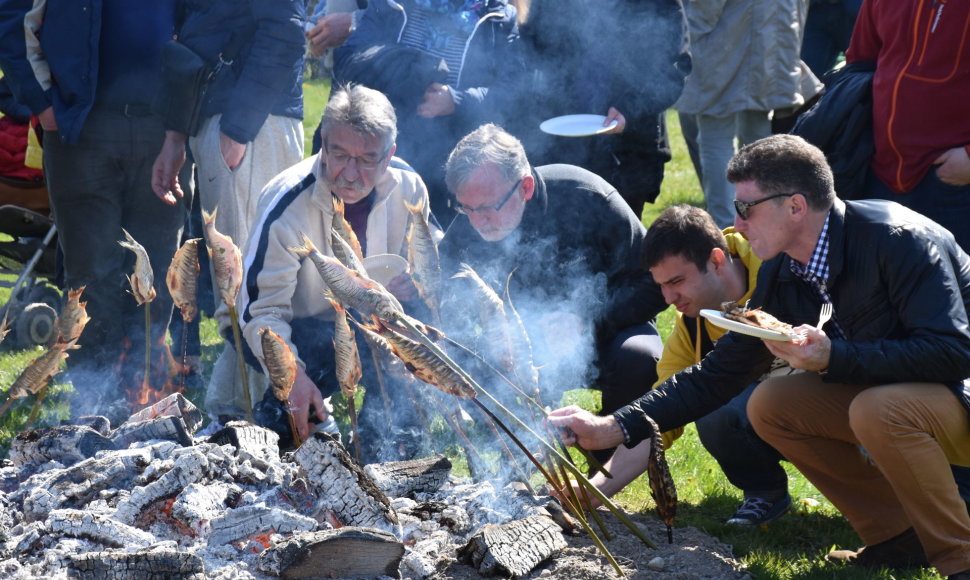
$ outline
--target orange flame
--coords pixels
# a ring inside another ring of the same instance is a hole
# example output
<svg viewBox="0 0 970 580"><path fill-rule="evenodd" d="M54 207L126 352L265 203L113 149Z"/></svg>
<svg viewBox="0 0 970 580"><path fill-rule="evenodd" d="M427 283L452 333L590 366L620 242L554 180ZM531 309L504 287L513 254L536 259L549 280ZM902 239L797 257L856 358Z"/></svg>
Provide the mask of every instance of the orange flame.
<svg viewBox="0 0 970 580"><path fill-rule="evenodd" d="M175 360L163 335L155 341L152 349L153 357L151 367L152 371L150 376L144 377L144 370L140 369L132 376L123 376L124 388L129 408L134 413L161 400L170 395L182 391L175 379L179 374L186 373L187 369L181 365ZM120 363L122 368L127 357L134 355L128 354L132 343L125 337ZM152 384L161 384L157 388Z"/></svg>

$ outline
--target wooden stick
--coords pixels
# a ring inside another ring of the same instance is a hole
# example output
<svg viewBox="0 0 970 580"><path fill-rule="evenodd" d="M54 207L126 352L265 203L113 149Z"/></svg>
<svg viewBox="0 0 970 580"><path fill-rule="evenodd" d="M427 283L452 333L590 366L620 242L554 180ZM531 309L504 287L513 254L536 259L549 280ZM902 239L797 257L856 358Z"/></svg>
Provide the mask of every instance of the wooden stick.
<svg viewBox="0 0 970 580"><path fill-rule="evenodd" d="M229 305L228 307L231 324L242 385L244 397L245 411L250 422L255 422L253 411L252 395L251 394L243 348L241 334L236 309L234 305Z"/></svg>

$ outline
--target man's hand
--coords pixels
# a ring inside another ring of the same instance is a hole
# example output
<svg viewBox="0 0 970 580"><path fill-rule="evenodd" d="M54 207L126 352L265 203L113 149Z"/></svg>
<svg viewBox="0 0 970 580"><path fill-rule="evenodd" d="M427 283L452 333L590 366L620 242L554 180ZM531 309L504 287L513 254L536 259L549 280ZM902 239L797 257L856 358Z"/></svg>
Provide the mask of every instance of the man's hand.
<svg viewBox="0 0 970 580"><path fill-rule="evenodd" d="M309 418L311 407L315 410L315 416L321 423L327 421L328 415L321 393L318 388L308 377L304 369L298 365L296 378L288 398L289 409L293 416L301 440L306 441L310 431Z"/></svg>
<svg viewBox="0 0 970 580"><path fill-rule="evenodd" d="M610 107L604 121L603 126L609 126L613 121L617 122L616 126L604 132L604 134L620 134L625 130L626 124L626 120L624 115L620 111L613 107Z"/></svg>
<svg viewBox="0 0 970 580"><path fill-rule="evenodd" d="M417 114L422 117L431 118L450 115L454 113L456 109L454 101L449 86L437 83L432 83L426 90L422 102L417 108Z"/></svg>
<svg viewBox="0 0 970 580"><path fill-rule="evenodd" d="M408 273L402 273L392 279L385 288L401 302L409 302L418 297L418 291L411 277Z"/></svg>
<svg viewBox="0 0 970 580"><path fill-rule="evenodd" d="M606 449L619 445L624 442L623 432L616 419L611 415L603 417L595 415L576 406L570 406L552 411L546 419L550 426L558 429L560 438L564 444L570 446L578 444L587 450Z"/></svg>
<svg viewBox="0 0 970 580"><path fill-rule="evenodd" d="M53 110L53 106L47 108L38 114L38 119L43 130L53 132L58 130L55 116Z"/></svg>
<svg viewBox="0 0 970 580"><path fill-rule="evenodd" d="M960 186L970 184L970 157L964 147L955 147L945 152L933 162L937 165L936 172L940 180L949 185Z"/></svg>
<svg viewBox="0 0 970 580"><path fill-rule="evenodd" d="M161 149L153 165L152 172L152 188L157 197L169 205L175 205L178 199L182 199L184 195L178 179L178 175L184 164L186 157L185 142L187 137L183 134L175 131L166 131L165 138Z"/></svg>
<svg viewBox="0 0 970 580"><path fill-rule="evenodd" d="M246 151L246 144L240 143L220 132L220 149L224 160L229 169L235 169L241 163Z"/></svg>
<svg viewBox="0 0 970 580"><path fill-rule="evenodd" d="M794 368L810 371L822 371L828 368L831 351L831 341L823 331L808 325L803 325L793 329L794 334L805 335L801 339L788 342L768 340L763 341L770 352L777 357L787 362Z"/></svg>
<svg viewBox="0 0 970 580"><path fill-rule="evenodd" d="M351 33L352 19L352 13L333 13L318 19L317 24L306 33L311 53L316 57L321 57L327 49L333 48L344 43Z"/></svg>

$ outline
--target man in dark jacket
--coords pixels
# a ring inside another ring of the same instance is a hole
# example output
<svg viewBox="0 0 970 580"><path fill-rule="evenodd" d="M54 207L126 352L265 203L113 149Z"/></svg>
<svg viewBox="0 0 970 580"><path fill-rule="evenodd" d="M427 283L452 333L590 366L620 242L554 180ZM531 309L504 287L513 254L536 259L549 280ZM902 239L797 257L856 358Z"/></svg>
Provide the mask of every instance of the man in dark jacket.
<svg viewBox="0 0 970 580"><path fill-rule="evenodd" d="M43 2L8 0L0 3L0 64L17 100L39 117L44 133L44 166L63 259L66 286L72 289L83 288L90 320L67 364L75 392L72 411L80 414L103 413L115 420L128 418L123 385L137 389L143 383L158 388L167 378L163 373L142 379L140 369L144 369L144 320L141 309L129 293L125 275L131 273L135 256L117 244L126 229L145 249L155 270L154 287L158 297L150 304L153 344L162 345L173 306L165 284L165 269L176 249L188 204L163 204L150 192L151 163L165 136L162 120L150 111L151 100L159 86L159 54L174 32L179 0L129 3L117 0L50 0ZM131 345L129 355L123 359L125 341ZM120 374L117 366L126 361Z"/></svg>
<svg viewBox="0 0 970 580"><path fill-rule="evenodd" d="M485 122L502 123L515 104L513 88L525 71L518 50L518 32L515 7L506 0L469 1L457 0L374 0L362 11L355 12L356 25L346 42L334 50L334 82L339 83L355 82L385 93L396 108L399 126L398 155L414 167L427 183L433 211L445 227L454 216L443 181L442 167L450 151L461 137Z"/></svg>
<svg viewBox="0 0 970 580"><path fill-rule="evenodd" d="M186 16L178 31L178 39L208 63L224 62L202 104L203 123L197 135L188 136L167 117L165 141L153 167L152 185L156 195L171 204L181 195L176 175L185 160L185 146L187 138L198 173L198 187L202 208L212 213L218 207L215 224L219 232L229 235L239 247L244 247L257 215L258 196L270 179L303 159L302 94L305 0L186 0ZM206 410L213 416L240 417L246 411L234 349L228 346L215 364L206 399ZM160 108L175 113L194 105L169 101L182 94L169 78L161 90ZM226 306L220 305L216 313L221 329L225 330L230 326Z"/></svg>
<svg viewBox="0 0 970 580"><path fill-rule="evenodd" d="M537 354L544 392L556 401L565 388L586 386L596 368L605 411L610 412L640 395L656 378L656 362L663 348L652 319L667 306L649 272L638 267L645 229L615 189L603 179L583 169L568 165L550 165L532 168L519 141L496 125L484 125L460 141L446 164L446 180L460 214L447 231L439 247L445 279L460 270L460 264L469 264L501 297L507 285L510 302L521 317ZM451 301L464 311L474 309L468 294L456 290Z"/></svg>
<svg viewBox="0 0 970 580"><path fill-rule="evenodd" d="M721 339L707 358L612 416L599 419L574 407L554 411L553 424L573 429L579 443L593 448L621 443L636 444L649 435L648 415L664 430L689 422L719 407L757 377L776 355L805 373L766 380L757 387L747 407L757 434L777 449L841 510L868 547L859 551L834 551L828 558L873 568L910 566L930 563L949 578L970 578L970 520L948 464L970 465L970 386L970 336L967 313L970 302L970 259L943 227L896 204L882 201L843 202L835 198L832 174L821 151L795 136L778 134L741 149L729 166L728 177L736 186L736 229L747 235L756 254L765 259L751 303L795 326L800 337L791 341L764 341L732 332ZM819 329L815 319L824 303L834 305L834 317Z"/></svg>

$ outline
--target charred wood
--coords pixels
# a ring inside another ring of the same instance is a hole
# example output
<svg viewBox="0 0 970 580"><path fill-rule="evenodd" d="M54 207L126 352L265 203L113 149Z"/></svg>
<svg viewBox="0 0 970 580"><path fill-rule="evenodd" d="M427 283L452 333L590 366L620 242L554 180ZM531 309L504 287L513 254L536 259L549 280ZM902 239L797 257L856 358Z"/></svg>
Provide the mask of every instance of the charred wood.
<svg viewBox="0 0 970 580"><path fill-rule="evenodd" d="M264 506L245 506L229 511L209 523L211 532L208 541L209 545L215 545L224 544L239 539L271 531L282 533L288 533L296 531L312 531L317 529L319 523L311 518L292 512Z"/></svg>
<svg viewBox="0 0 970 580"><path fill-rule="evenodd" d="M138 422L163 417L180 417L189 433L194 433L202 423L202 413L196 408L194 404L179 393L175 393L131 415L127 422Z"/></svg>
<svg viewBox="0 0 970 580"><path fill-rule="evenodd" d="M70 557L68 568L68 578L82 580L206 580L203 561L199 557L189 553L173 551L144 551L132 553L89 553Z"/></svg>
<svg viewBox="0 0 970 580"><path fill-rule="evenodd" d="M271 430L243 421L228 422L225 427L210 436L208 442L218 445L231 445L237 450L237 454L247 453L251 456L261 458L267 461L277 460L279 456L279 436Z"/></svg>
<svg viewBox="0 0 970 580"><path fill-rule="evenodd" d="M402 543L392 534L381 530L356 527L347 527L337 530L331 530L309 533L296 534L263 552L260 557L259 568L270 574L287 579L374 577L383 575L399 578L399 566L405 551Z"/></svg>
<svg viewBox="0 0 970 580"><path fill-rule="evenodd" d="M85 415L73 420L73 425L85 426L89 427L105 437L109 437L111 432L111 427L110 420L106 417L99 415Z"/></svg>
<svg viewBox="0 0 970 580"><path fill-rule="evenodd" d="M48 461L56 461L68 466L93 456L99 451L116 448L113 442L89 427L69 425L25 431L16 436L11 444L10 459L17 465L25 465L31 463L44 463Z"/></svg>
<svg viewBox="0 0 970 580"><path fill-rule="evenodd" d="M186 487L177 497L172 506L171 515L174 519L197 534L201 533L207 529L211 520L220 516L225 509L236 503L243 491L237 486L217 482L209 485L194 483Z"/></svg>
<svg viewBox="0 0 970 580"><path fill-rule="evenodd" d="M116 521L106 515L71 509L53 510L49 515L46 524L50 532L63 536L88 539L115 548L127 548L131 547L144 548L156 542L155 537L149 533Z"/></svg>
<svg viewBox="0 0 970 580"><path fill-rule="evenodd" d="M141 511L152 502L167 497L173 497L189 485L200 480L204 474L207 466L206 458L200 451L194 448L190 448L176 458L171 469L147 485L135 487L127 499L119 503L115 514L119 521L129 524L134 523Z"/></svg>
<svg viewBox="0 0 970 580"><path fill-rule="evenodd" d="M403 461L365 465L364 470L389 497L401 497L412 496L416 492L432 493L438 491L447 482L451 472L452 463L443 455Z"/></svg>
<svg viewBox="0 0 970 580"><path fill-rule="evenodd" d="M343 525L377 528L392 532L396 531L398 520L387 496L334 438L324 433L316 432L293 455L294 461L305 470L313 490L319 496L318 511L329 508Z"/></svg>
<svg viewBox="0 0 970 580"><path fill-rule="evenodd" d="M502 575L516 577L525 576L539 564L567 546L558 525L548 518L541 516L531 516L501 525L487 525L469 541L467 545L461 549L460 555L477 567L482 575L487 576Z"/></svg>
<svg viewBox="0 0 970 580"><path fill-rule="evenodd" d="M192 446L193 440L182 418L173 416L166 416L140 421L134 421L130 419L120 426L111 436L111 440L120 448L127 447L133 443L137 442L155 440L166 440L176 442L183 446Z"/></svg>

